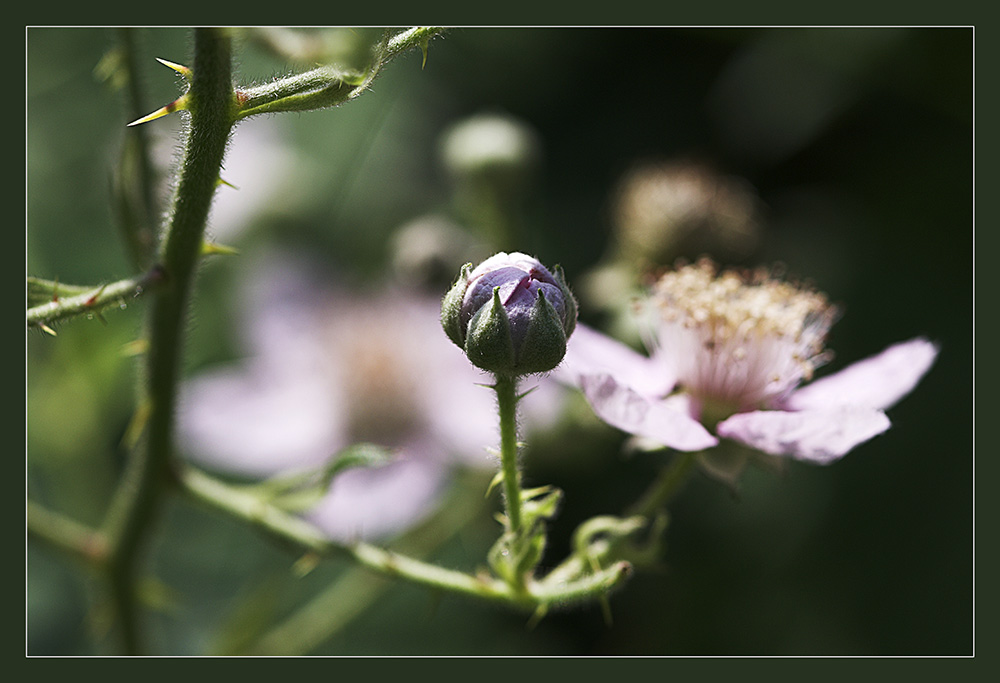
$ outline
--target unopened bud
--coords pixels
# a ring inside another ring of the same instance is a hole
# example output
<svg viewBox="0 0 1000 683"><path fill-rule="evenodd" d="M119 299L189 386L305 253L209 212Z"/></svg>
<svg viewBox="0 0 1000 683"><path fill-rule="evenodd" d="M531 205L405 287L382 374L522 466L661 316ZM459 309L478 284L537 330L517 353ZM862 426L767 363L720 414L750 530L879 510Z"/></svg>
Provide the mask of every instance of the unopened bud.
<svg viewBox="0 0 1000 683"><path fill-rule="evenodd" d="M464 351L471 362L479 368L501 375L513 376L546 372L556 367L565 355L567 340L575 327L577 314L576 302L565 281L562 271L557 266L552 273L536 259L521 253L501 253L488 258L473 270L471 263L464 266L459 277L442 301L442 325L449 338Z"/></svg>

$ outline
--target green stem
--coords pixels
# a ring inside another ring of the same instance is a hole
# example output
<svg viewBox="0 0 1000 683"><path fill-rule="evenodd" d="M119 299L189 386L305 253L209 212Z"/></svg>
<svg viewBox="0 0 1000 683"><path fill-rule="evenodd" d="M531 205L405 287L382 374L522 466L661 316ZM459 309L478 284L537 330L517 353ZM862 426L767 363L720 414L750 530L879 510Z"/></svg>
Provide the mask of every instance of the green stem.
<svg viewBox="0 0 1000 683"><path fill-rule="evenodd" d="M497 393L501 443L501 463L508 523L510 531L516 533L521 527L521 506L522 502L518 461L516 413L517 399L517 377L497 375L494 388Z"/></svg>
<svg viewBox="0 0 1000 683"><path fill-rule="evenodd" d="M687 479L695 465L698 453L679 453L670 465L662 470L653 484L645 493L642 498L631 507L625 515L629 516L643 516L651 519L660 511L680 488Z"/></svg>
<svg viewBox="0 0 1000 683"><path fill-rule="evenodd" d="M149 152L148 128L141 126L133 126L126 129L120 166L115 182L120 215L119 220L126 245L133 263L139 269L149 269L155 257L156 245L157 204L154 189L154 173ZM148 111L137 64L135 39L137 32L134 28L118 28L117 35L121 46L122 66L126 76L127 120L136 120Z"/></svg>
<svg viewBox="0 0 1000 683"><path fill-rule="evenodd" d="M375 576L363 567L357 566L348 569L328 587L283 621L269 630L250 647L248 654L294 656L307 654L342 630L376 601L392 585L385 577ZM457 483L449 497L428 521L408 531L399 540L399 547L409 554L417 556L428 555L445 543L477 517L477 512L483 504L482 487L486 484L479 475L467 477Z"/></svg>
<svg viewBox="0 0 1000 683"><path fill-rule="evenodd" d="M122 304L142 295L161 282L162 272L156 267L147 273L120 281L87 289L80 293L79 286L65 287L75 293L71 296L63 297L58 296L59 284L30 277L28 285L37 289L48 287L53 293L54 300L29 308L26 313L26 321L28 326L42 327L61 319L81 314L96 314L108 307Z"/></svg>
<svg viewBox="0 0 1000 683"><path fill-rule="evenodd" d="M103 561L107 552L107 541L101 533L74 520L51 510L28 499L26 514L26 526L29 537L45 544L89 565L96 565Z"/></svg>
<svg viewBox="0 0 1000 683"><path fill-rule="evenodd" d="M306 111L336 106L356 97L366 90L382 68L393 58L406 50L419 46L425 49L429 39L445 31L443 27L416 27L401 32L382 43L371 65L365 73L345 70L333 65L324 65L312 70L241 90L239 94L239 107L235 116L241 119L260 114L290 111Z"/></svg>
<svg viewBox="0 0 1000 683"><path fill-rule="evenodd" d="M340 544L326 538L321 531L309 523L271 505L252 492L219 481L189 466L178 466L179 482L186 491L199 500L285 540L290 541L321 556L346 554L362 565L381 574L406 580L431 588L524 609L561 605L599 598L618 585L630 574L631 566L623 561L572 582L530 581L523 589L513 587L504 581L485 575L472 575L445 568L363 542Z"/></svg>
<svg viewBox="0 0 1000 683"><path fill-rule="evenodd" d="M189 295L203 239L203 233L232 125L234 95L231 80L231 42L223 32L213 29L195 30L194 76L190 92L190 130L167 233L159 254L164 281L150 305L148 328L147 378L145 404L149 407L145 447L133 450L104 525L111 545L108 570L113 599L126 653L136 653L140 650L134 591L134 573L140 546L159 509L163 491L168 483L174 446L174 413Z"/></svg>
<svg viewBox="0 0 1000 683"><path fill-rule="evenodd" d="M388 60L405 51L418 46L425 48L429 40L434 37L443 33L447 30L445 27L414 27L403 31L395 35L388 41L385 59Z"/></svg>

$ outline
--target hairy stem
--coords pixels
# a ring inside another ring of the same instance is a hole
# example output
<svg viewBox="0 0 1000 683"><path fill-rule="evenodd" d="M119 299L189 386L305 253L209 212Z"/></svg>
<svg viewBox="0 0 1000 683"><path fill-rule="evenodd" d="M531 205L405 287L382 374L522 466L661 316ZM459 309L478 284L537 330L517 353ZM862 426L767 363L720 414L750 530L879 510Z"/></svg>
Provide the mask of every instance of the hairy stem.
<svg viewBox="0 0 1000 683"><path fill-rule="evenodd" d="M341 631L381 597L393 585L386 577L376 575L360 566L355 566L346 570L329 586L284 620L267 631L248 650L246 654L291 656L306 655ZM397 542L401 550L417 557L429 555L474 520L483 502L481 477L469 474L470 482L460 481L446 500L429 520L406 532Z"/></svg>
<svg viewBox="0 0 1000 683"><path fill-rule="evenodd" d="M164 280L152 301L149 312L146 392L145 401L149 411L144 447L133 450L104 525L111 545L108 569L113 598L125 652L138 653L140 648L134 591L134 576L140 547L158 511L164 489L169 482L170 464L174 446L174 413L189 295L202 243L204 229L232 125L234 95L231 80L231 51L229 38L216 28L195 30L194 76L190 92L190 129L170 220L158 257Z"/></svg>
<svg viewBox="0 0 1000 683"><path fill-rule="evenodd" d="M149 272L130 278L91 288L82 288L78 286L63 286L66 290L74 293L70 296L59 296L60 286L54 282L29 278L28 282L29 290L33 287L39 291L46 288L51 292L52 300L29 308L26 313L26 322L29 327L42 327L62 319L83 314L96 314L108 307L123 304L142 295L159 284L163 275L160 269L154 267Z"/></svg>
<svg viewBox="0 0 1000 683"><path fill-rule="evenodd" d="M501 442L501 462L507 517L510 531L515 533L521 528L521 509L522 503L518 457L516 413L517 399L517 378L497 375L494 387L497 394Z"/></svg>
<svg viewBox="0 0 1000 683"><path fill-rule="evenodd" d="M368 69L363 73L345 70L333 65L324 65L310 71L244 89L239 92L239 105L236 115L239 119L261 114L290 111L306 111L336 106L356 97L366 90L382 68L395 56L414 47L426 48L428 41L445 30L441 27L415 27L397 34L380 44Z"/></svg>

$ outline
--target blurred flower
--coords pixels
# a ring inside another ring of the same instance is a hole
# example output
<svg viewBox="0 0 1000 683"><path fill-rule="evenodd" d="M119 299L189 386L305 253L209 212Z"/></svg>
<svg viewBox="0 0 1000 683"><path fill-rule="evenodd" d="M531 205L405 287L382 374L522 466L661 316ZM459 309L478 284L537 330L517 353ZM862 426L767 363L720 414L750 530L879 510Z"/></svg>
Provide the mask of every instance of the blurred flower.
<svg viewBox="0 0 1000 683"><path fill-rule="evenodd" d="M612 219L622 259L662 263L671 262L681 256L693 257L710 252L724 258L744 257L755 246L758 236L759 199L750 184L738 178L719 174L704 165L685 161L639 164L622 178L615 192Z"/></svg>
<svg viewBox="0 0 1000 683"><path fill-rule="evenodd" d="M524 121L503 113L481 113L456 122L442 133L439 145L442 162L454 185L452 200L457 219L490 245L490 252L508 249L532 237L525 226L524 212L535 183L542 157L540 136Z"/></svg>
<svg viewBox="0 0 1000 683"><path fill-rule="evenodd" d="M453 284L455 272L464 264L470 261L478 262L486 258L491 253L473 239L472 235L446 216L438 214L424 214L399 227L393 237L391 257L393 274L409 286L437 289L446 288Z"/></svg>
<svg viewBox="0 0 1000 683"><path fill-rule="evenodd" d="M482 113L464 119L454 124L443 133L441 141L441 155L445 166L454 177L461 179L479 179L514 190L523 185L531 176L539 162L540 143L537 134L523 122L509 115L498 113Z"/></svg>
<svg viewBox="0 0 1000 683"><path fill-rule="evenodd" d="M647 323L649 358L581 324L575 333L557 377L580 387L597 415L608 424L645 439L683 451L707 450L719 442L714 433L768 454L825 464L837 460L857 445L888 429L890 422L883 412L912 390L933 363L938 349L931 342L919 338L895 345L839 372L800 387L829 356L823 345L836 313L822 294L782 282L763 272L748 277L729 271L717 275L715 265L705 260L662 275L642 307L643 320Z"/></svg>
<svg viewBox="0 0 1000 683"><path fill-rule="evenodd" d="M754 189L743 179L718 173L706 164L680 159L653 161L637 164L620 179L611 196L609 217L613 231L609 250L601 264L579 279L578 290L587 307L607 313L609 330L622 339L638 340L638 332L630 308L631 302L641 290L643 281L652 264L672 263L679 258L695 258L709 253L725 260L738 260L747 257L758 244L761 203Z"/></svg>
<svg viewBox="0 0 1000 683"><path fill-rule="evenodd" d="M501 252L485 260L474 269L469 263L463 268L459 277L442 301L441 322L449 338L465 351L470 361L478 367L502 375L520 375L545 372L553 369L565 356L566 342L576 323L577 314L576 303L558 266L554 275L536 259L521 253L508 254Z"/></svg>
<svg viewBox="0 0 1000 683"><path fill-rule="evenodd" d="M241 122L236 128L221 171L221 178L228 184L219 188L213 203L207 230L211 238L226 242L242 239L250 226L268 213L280 213L291 209L286 205L298 201L299 188L306 173L301 160L290 151L283 123L268 117Z"/></svg>
<svg viewBox="0 0 1000 683"><path fill-rule="evenodd" d="M498 440L492 393L478 385L487 380L439 333L439 299L391 289L372 294L328 290L300 259L270 258L252 270L242 293L240 331L249 353L247 359L197 376L185 383L179 410L179 428L182 445L190 458L202 466L246 476L264 477L321 467L334 454L352 443L369 442L392 448L395 458L385 467L346 470L335 478L328 496L305 516L334 538L381 537L405 529L430 512L453 466L494 467L493 459L484 451Z"/></svg>

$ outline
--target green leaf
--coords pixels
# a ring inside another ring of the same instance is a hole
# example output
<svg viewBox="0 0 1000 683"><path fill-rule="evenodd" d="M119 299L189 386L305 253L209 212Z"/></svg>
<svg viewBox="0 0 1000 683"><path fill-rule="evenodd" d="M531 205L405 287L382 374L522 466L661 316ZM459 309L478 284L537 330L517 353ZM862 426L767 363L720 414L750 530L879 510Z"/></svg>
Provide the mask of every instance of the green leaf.
<svg viewBox="0 0 1000 683"><path fill-rule="evenodd" d="M276 506L291 512L303 512L312 508L325 497L334 478L346 470L361 467L379 467L391 461L391 452L380 446L368 443L359 443L347 447L336 454L322 468L269 479L255 486L268 501Z"/></svg>

